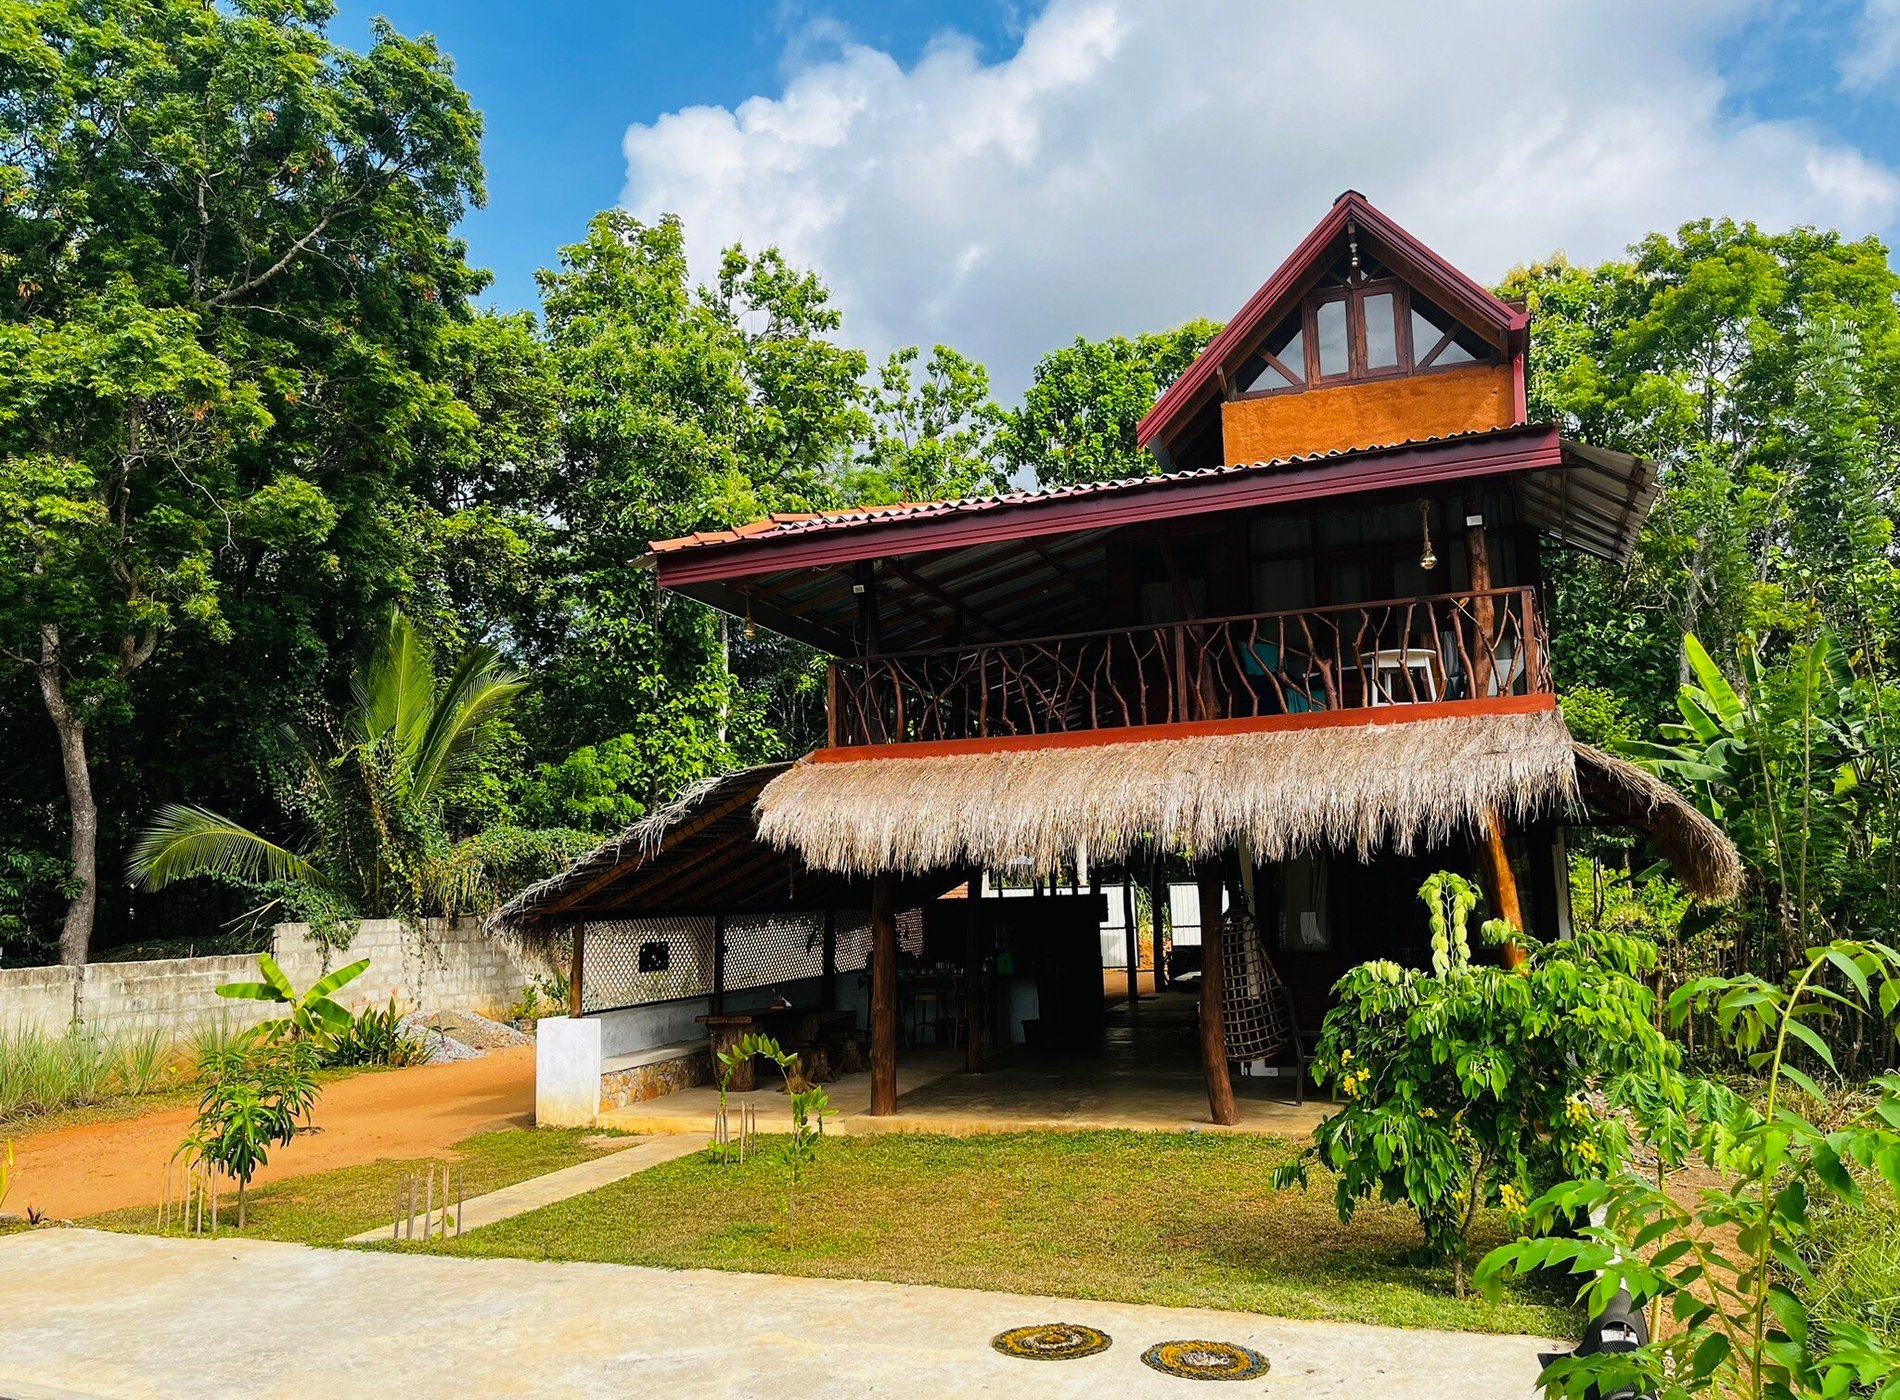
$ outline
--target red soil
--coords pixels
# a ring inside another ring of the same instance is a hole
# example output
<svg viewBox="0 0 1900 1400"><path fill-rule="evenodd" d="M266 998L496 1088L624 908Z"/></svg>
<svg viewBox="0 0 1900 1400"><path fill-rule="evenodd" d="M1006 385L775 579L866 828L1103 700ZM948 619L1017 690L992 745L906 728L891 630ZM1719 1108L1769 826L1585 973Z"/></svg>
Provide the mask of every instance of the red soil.
<svg viewBox="0 0 1900 1400"><path fill-rule="evenodd" d="M485 1130L533 1125L535 1053L530 1045L458 1062L359 1075L324 1086L313 1115L317 1131L300 1135L287 1147L275 1149L254 1180L261 1183L362 1163L442 1154L466 1137ZM125 1119L66 1127L18 1137L10 1211L34 1207L56 1218L75 1218L124 1207L156 1204L161 1197L166 1166L194 1115L189 1107L172 1107Z"/></svg>

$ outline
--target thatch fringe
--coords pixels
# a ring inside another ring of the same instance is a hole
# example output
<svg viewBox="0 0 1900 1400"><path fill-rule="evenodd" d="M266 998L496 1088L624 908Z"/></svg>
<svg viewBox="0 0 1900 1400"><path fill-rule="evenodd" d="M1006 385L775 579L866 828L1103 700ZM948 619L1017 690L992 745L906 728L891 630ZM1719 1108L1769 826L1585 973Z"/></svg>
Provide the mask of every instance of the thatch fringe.
<svg viewBox="0 0 1900 1400"><path fill-rule="evenodd" d="M523 938L543 932L531 927L540 913L597 875L627 863L637 864L651 859L674 831L703 812L736 795L755 790L791 765L779 762L707 776L688 784L673 801L657 808L573 863L569 868L522 890L492 915L487 926L497 933Z"/></svg>
<svg viewBox="0 0 1900 1400"><path fill-rule="evenodd" d="M1698 899L1724 903L1740 894L1746 874L1740 852L1716 824L1664 781L1636 765L1579 742L1576 746L1579 790L1587 807L1613 824L1641 830L1655 843L1684 887Z"/></svg>
<svg viewBox="0 0 1900 1400"><path fill-rule="evenodd" d="M1476 716L974 754L834 762L801 761L766 785L757 804L761 840L797 852L810 867L861 875L883 870L911 874L963 865L1055 872L1086 850L1092 860L1118 861L1152 838L1172 848L1219 850L1243 837L1259 859L1280 859L1321 847L1368 854L1386 846L1405 852L1469 829L1488 808L1518 822L1573 804L1577 795L1571 738L1555 710L1548 713Z"/></svg>

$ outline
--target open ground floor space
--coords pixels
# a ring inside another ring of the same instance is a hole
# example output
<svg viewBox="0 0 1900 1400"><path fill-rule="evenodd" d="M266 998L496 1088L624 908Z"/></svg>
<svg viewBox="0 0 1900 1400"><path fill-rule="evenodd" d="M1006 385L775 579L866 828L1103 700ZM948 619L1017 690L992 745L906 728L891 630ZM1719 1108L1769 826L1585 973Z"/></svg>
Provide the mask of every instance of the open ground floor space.
<svg viewBox="0 0 1900 1400"><path fill-rule="evenodd" d="M0 1237L0 1292L10 1300L0 1339L0 1394L15 1400L104 1400L188 1396L203 1400L448 1394L553 1397L831 1395L1158 1396L1193 1392L1194 1383L1146 1367L1143 1352L1169 1341L1215 1341L1253 1349L1271 1368L1254 1386L1278 1397L1455 1397L1459 1400L1529 1400L1543 1342L1531 1337L1441 1333L1205 1311L857 1281L327 1250L252 1241L184 1241L70 1230ZM1106 1349L1076 1360L1025 1360L999 1354L991 1340L1008 1329L1052 1323L1092 1326L1110 1339Z"/></svg>
<svg viewBox="0 0 1900 1400"><path fill-rule="evenodd" d="M1144 996L1131 1007L1126 998L1105 1008L1092 1035L1049 1046L993 1048L979 1073L968 1069L964 1048L923 1045L898 1050L896 1111L883 1117L870 1114L872 1075L867 1071L845 1074L826 1085L832 1108L826 1131L847 1134L891 1131L954 1134L1104 1128L1187 1130L1212 1127L1196 1031L1198 1000L1192 984ZM1309 1092L1300 1103L1291 1077L1239 1075L1233 1083L1242 1112L1236 1131L1296 1137L1311 1131L1330 1107ZM624 1132L709 1134L721 1102L717 1088L704 1084L605 1112L598 1123ZM775 1077L761 1077L751 1092L727 1094L728 1107L751 1106L762 1132L783 1132L790 1125L786 1096Z"/></svg>

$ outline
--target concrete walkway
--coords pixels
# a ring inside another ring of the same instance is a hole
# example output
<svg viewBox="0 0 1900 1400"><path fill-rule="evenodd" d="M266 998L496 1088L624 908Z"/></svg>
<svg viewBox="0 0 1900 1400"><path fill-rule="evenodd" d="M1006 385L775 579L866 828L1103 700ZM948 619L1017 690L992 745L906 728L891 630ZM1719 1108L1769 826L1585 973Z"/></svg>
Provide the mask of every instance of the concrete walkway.
<svg viewBox="0 0 1900 1400"><path fill-rule="evenodd" d="M659 1164L691 1154L705 1146L699 1140L682 1134L655 1139L463 1201L461 1209L461 1231L465 1232L603 1187ZM364 1243L392 1239L392 1226L384 1225L349 1238L348 1243ZM438 1207L426 1218L418 1211L414 1234L426 1237L430 1228L440 1224L445 1207Z"/></svg>
<svg viewBox="0 0 1900 1400"><path fill-rule="evenodd" d="M1416 1400L1531 1400L1538 1340L1416 1331L890 1284L336 1250L240 1240L190 1241L47 1229L0 1238L0 1296L7 1300L0 1340L0 1397L193 1397L198 1400L449 1395L466 1397L803 1396L1194 1397L1201 1387L1145 1369L1139 1353L1157 1341L1189 1338L1234 1341L1266 1352L1274 1370L1252 1390L1283 1400L1390 1396ZM1108 1352L1072 1362L1013 1361L990 1350L989 1338L1006 1327L1054 1321L1091 1323L1115 1338Z"/></svg>

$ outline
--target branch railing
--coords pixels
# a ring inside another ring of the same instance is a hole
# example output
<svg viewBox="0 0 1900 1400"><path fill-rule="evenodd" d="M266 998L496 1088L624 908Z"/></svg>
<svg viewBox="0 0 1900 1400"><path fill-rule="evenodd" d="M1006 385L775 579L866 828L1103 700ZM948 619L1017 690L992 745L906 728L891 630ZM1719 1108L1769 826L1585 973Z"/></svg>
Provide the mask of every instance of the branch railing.
<svg viewBox="0 0 1900 1400"><path fill-rule="evenodd" d="M828 675L829 740L833 747L1050 734L1551 692L1547 642L1533 588L1518 587L1164 624L972 646L931 649L834 660Z"/></svg>

